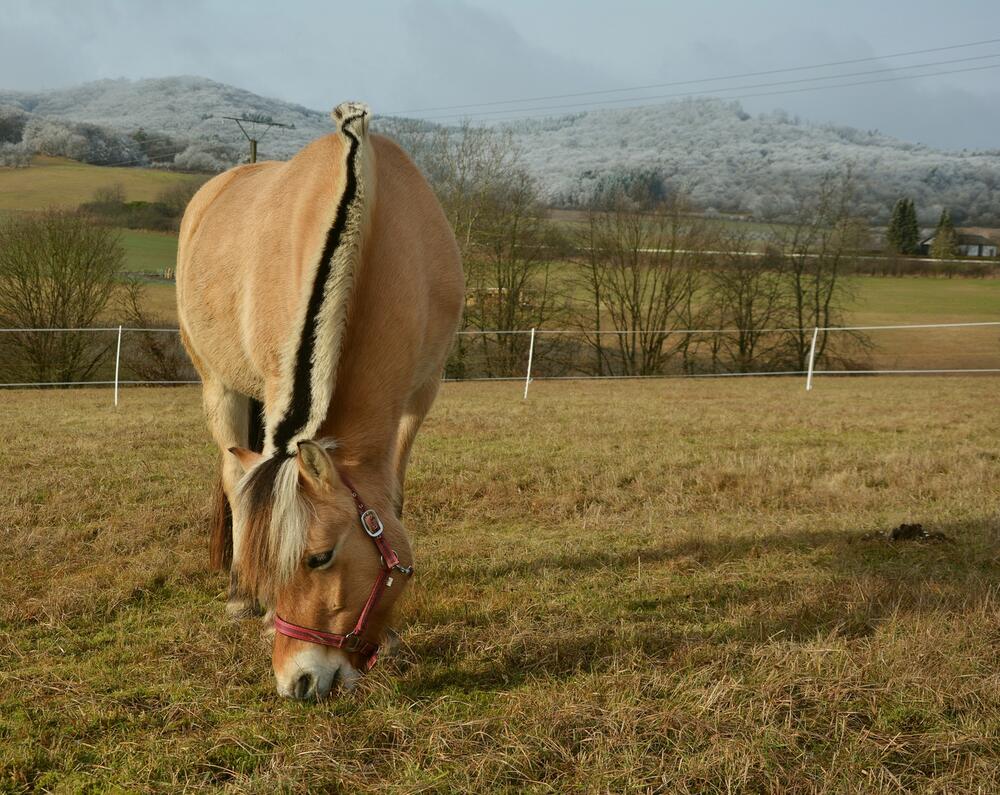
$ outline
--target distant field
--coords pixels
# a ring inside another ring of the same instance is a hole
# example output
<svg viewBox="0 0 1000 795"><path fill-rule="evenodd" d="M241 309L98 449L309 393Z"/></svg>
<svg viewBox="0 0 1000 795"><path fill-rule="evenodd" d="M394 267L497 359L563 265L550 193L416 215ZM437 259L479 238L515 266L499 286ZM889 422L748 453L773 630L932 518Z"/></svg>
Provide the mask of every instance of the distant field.
<svg viewBox="0 0 1000 795"><path fill-rule="evenodd" d="M828 379L807 395L798 379L536 384L527 402L513 384L446 384L415 449L406 503L419 567L398 620L403 646L348 696L310 707L277 699L258 621L231 624L223 616L225 577L207 571L204 524L216 462L195 389L128 389L115 412L108 390L4 392L0 567L0 791L465 792L918 792L987 793L1000 791L1000 523L1000 426L996 421L997 378ZM918 522L947 541L891 544L876 537L903 522Z"/></svg>
<svg viewBox="0 0 1000 795"><path fill-rule="evenodd" d="M166 269L173 269L176 263L177 243L177 236L169 233L124 229L120 232L126 256L126 270L130 272L141 272L160 274Z"/></svg>
<svg viewBox="0 0 1000 795"><path fill-rule="evenodd" d="M104 167L85 164L63 158L36 156L30 168L17 169L0 168L0 212L41 210L51 207L74 208L91 199L98 188L121 185L129 201L154 201L165 188L178 183L201 182L205 176L174 173L150 169ZM120 229L126 256L126 271L160 273L176 264L177 235L150 231Z"/></svg>
<svg viewBox="0 0 1000 795"><path fill-rule="evenodd" d="M40 210L49 207L75 207L91 199L96 189L120 184L124 188L127 199L131 201L154 201L162 190L177 183L202 181L204 176L137 168L92 166L67 159L36 156L28 169L0 168L0 210Z"/></svg>
<svg viewBox="0 0 1000 795"><path fill-rule="evenodd" d="M760 241L786 226L785 224L750 220L738 217L708 217L695 214L691 216L703 223L708 229L719 233L738 234L745 235L752 244L751 250L756 250ZM573 235L585 232L588 216L587 211L583 210L552 209L548 211L549 218L567 234Z"/></svg>
<svg viewBox="0 0 1000 795"><path fill-rule="evenodd" d="M857 294L850 313L852 323L885 324L932 322L964 322L990 320L1000 320L1000 279L978 279L923 277L856 277L850 280L857 288Z"/></svg>

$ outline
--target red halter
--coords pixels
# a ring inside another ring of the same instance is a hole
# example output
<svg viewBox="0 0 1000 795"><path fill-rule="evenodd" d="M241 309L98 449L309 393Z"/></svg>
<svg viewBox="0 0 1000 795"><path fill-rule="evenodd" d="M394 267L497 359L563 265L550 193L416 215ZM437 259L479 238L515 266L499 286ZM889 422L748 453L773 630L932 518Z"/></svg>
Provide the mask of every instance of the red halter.
<svg viewBox="0 0 1000 795"><path fill-rule="evenodd" d="M383 524L374 509L367 507L348 478L341 473L341 479L350 491L355 501L362 527L379 552L382 569L375 581L365 604L353 629L347 634L332 633L296 625L274 615L274 628L277 633L299 640L340 649L350 653L357 653L365 659L364 671L369 672L378 659L379 644L368 640L363 637L370 616L385 590L393 585L393 571L410 577L414 570L412 566L403 566L394 550L388 545L383 534Z"/></svg>

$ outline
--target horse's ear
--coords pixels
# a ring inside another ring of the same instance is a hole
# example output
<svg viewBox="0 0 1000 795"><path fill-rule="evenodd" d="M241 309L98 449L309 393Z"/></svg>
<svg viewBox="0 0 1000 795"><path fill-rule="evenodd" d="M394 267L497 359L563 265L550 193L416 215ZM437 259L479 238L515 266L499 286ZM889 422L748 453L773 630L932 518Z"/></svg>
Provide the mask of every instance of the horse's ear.
<svg viewBox="0 0 1000 795"><path fill-rule="evenodd" d="M239 447L231 447L228 451L237 458L243 468L244 472L248 471L259 463L263 457L260 453L249 450Z"/></svg>
<svg viewBox="0 0 1000 795"><path fill-rule="evenodd" d="M297 463L300 475L314 490L333 489L339 480L331 458L323 446L312 441L303 441L298 443Z"/></svg>

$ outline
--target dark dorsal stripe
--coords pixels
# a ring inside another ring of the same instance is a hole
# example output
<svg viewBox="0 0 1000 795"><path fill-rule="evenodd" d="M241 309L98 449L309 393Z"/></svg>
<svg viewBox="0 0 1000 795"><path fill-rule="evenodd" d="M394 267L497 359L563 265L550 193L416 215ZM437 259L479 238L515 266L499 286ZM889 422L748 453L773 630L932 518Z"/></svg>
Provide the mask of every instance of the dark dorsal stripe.
<svg viewBox="0 0 1000 795"><path fill-rule="evenodd" d="M263 402L251 397L249 401L248 434L248 449L259 453L263 451L265 438L264 415L264 411Z"/></svg>
<svg viewBox="0 0 1000 795"><path fill-rule="evenodd" d="M354 116L343 121L340 126L343 133L351 142L346 164L346 187L338 205L334 222L328 232L320 262L313 284L296 356L291 399L287 410L275 428L274 443L276 450L285 452L288 444L305 426L308 421L313 400L311 377L313 355L316 345L317 319L322 306L326 284L330 274L333 256L340 244L351 207L357 195L357 177L355 171L355 163L360 144L359 138L346 126L358 116Z"/></svg>

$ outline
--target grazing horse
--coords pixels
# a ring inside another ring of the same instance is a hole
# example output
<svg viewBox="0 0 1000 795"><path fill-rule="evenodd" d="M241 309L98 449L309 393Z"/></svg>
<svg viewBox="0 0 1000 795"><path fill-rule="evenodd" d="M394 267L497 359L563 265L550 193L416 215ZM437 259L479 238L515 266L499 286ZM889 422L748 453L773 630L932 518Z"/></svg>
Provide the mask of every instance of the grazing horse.
<svg viewBox="0 0 1000 795"><path fill-rule="evenodd" d="M255 163L234 168L208 181L191 200L182 221L176 273L179 321L183 342L201 377L205 410L213 436L223 452L221 483L210 541L213 567L231 566L230 608L258 604L268 609L275 628L272 660L279 693L302 699L322 699L339 682L348 688L375 660L389 614L412 571L412 550L401 520L405 472L414 438L433 401L464 302L463 275L454 235L426 180L400 148L385 137L368 134L369 109L360 103L343 103L332 114L339 131L312 142L289 161Z"/></svg>

